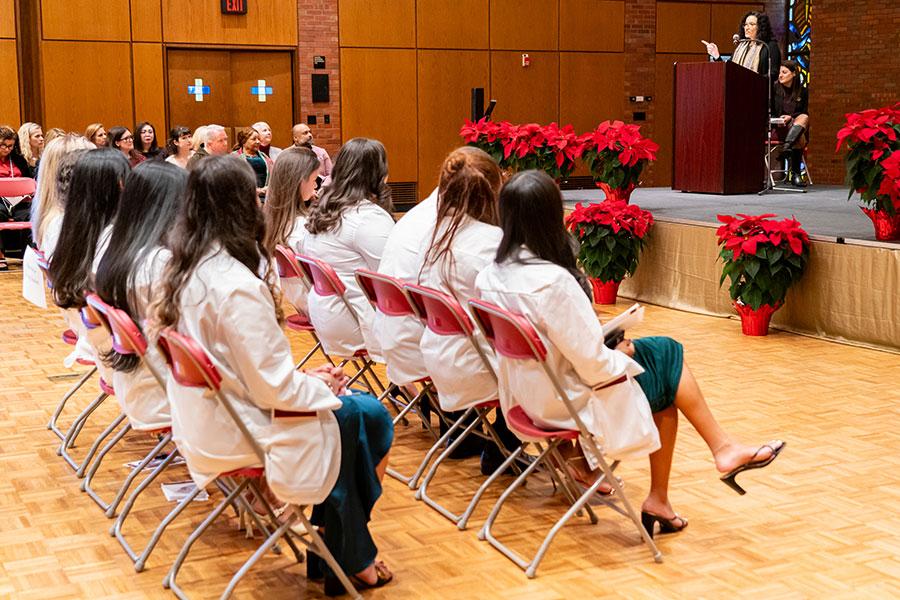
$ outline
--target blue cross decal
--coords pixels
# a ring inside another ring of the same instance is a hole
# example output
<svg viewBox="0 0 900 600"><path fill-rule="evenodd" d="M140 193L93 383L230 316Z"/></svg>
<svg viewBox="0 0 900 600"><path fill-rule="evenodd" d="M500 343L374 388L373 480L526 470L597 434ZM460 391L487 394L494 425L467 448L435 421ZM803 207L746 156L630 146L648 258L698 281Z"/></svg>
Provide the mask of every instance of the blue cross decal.
<svg viewBox="0 0 900 600"><path fill-rule="evenodd" d="M273 89L271 86L267 86L265 80L257 80L257 86L251 87L251 94L257 96L258 102L266 102L266 97L273 94Z"/></svg>
<svg viewBox="0 0 900 600"><path fill-rule="evenodd" d="M194 95L196 102L203 102L204 96L210 94L210 87L206 85L203 85L203 80L200 78L196 78L193 85L188 85L188 92L190 95Z"/></svg>

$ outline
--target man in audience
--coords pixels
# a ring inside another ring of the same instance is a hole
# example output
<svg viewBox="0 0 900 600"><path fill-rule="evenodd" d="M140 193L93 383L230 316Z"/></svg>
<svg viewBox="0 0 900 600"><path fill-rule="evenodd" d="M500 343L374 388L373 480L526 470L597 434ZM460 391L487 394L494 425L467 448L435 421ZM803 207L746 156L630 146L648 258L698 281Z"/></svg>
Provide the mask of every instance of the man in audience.
<svg viewBox="0 0 900 600"><path fill-rule="evenodd" d="M268 123L264 122L257 122L251 126L259 133L260 141L259 151L266 155L274 161L282 150L279 148L271 146L272 135L272 131Z"/></svg>
<svg viewBox="0 0 900 600"><path fill-rule="evenodd" d="M307 124L296 124L292 129L292 136L295 146L309 148L314 151L320 162L320 176L323 180L320 185L327 185L330 181L330 176L332 169L332 162L328 153L325 149L313 144L313 135Z"/></svg>
<svg viewBox="0 0 900 600"><path fill-rule="evenodd" d="M224 127L215 124L211 124L206 127L206 136L204 144L201 147L189 160L187 164L187 169L191 171L201 159L210 155L222 155L227 153L229 149L229 144L228 135Z"/></svg>

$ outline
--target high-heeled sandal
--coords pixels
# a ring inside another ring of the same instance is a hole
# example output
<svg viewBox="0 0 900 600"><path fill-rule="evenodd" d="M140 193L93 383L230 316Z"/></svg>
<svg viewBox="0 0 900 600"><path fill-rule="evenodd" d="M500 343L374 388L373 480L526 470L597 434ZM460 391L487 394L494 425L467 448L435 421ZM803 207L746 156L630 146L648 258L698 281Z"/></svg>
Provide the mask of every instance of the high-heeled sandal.
<svg viewBox="0 0 900 600"><path fill-rule="evenodd" d="M786 446L786 442L779 440L774 440L760 446L748 462L734 469L720 478L724 483L741 495L747 494L746 492L736 481L736 476L743 471L765 467L772 463ZM765 447L771 450L771 455L762 461L753 461Z"/></svg>
<svg viewBox="0 0 900 600"><path fill-rule="evenodd" d="M348 577L357 591L362 591L368 589L380 588L389 583L393 580L393 575L387 568L383 561L378 560L374 564L377 578L375 582L371 583L361 579L356 575L349 575ZM332 597L346 594L347 590L337 577L331 574L325 576L324 587L324 592L326 596Z"/></svg>
<svg viewBox="0 0 900 600"><path fill-rule="evenodd" d="M677 514L671 519L670 519L644 511L641 512L641 521L643 526L652 540L654 537L655 522L660 524L660 534L678 533L687 527L689 521ZM676 520L680 521L680 525L675 524Z"/></svg>

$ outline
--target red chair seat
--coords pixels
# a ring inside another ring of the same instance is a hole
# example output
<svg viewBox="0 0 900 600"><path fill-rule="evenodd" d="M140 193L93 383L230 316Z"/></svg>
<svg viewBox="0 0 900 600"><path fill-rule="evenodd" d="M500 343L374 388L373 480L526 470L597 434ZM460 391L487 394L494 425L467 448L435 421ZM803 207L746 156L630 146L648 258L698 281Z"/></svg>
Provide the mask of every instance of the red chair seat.
<svg viewBox="0 0 900 600"><path fill-rule="evenodd" d="M290 315L286 318L286 326L290 329L296 331L304 331L302 332L314 331L314 328L306 315L297 313Z"/></svg>
<svg viewBox="0 0 900 600"><path fill-rule="evenodd" d="M368 353L366 349L362 349L358 350L354 353L353 358L366 358L368 357Z"/></svg>
<svg viewBox="0 0 900 600"><path fill-rule="evenodd" d="M0 222L0 230L23 230L31 228L31 223L27 221L23 222L9 221L11 222Z"/></svg>
<svg viewBox="0 0 900 600"><path fill-rule="evenodd" d="M157 429L147 430L143 432L152 435L165 435L172 432L172 428L169 426L160 428Z"/></svg>
<svg viewBox="0 0 900 600"><path fill-rule="evenodd" d="M476 408L481 408L485 409L494 408L499 408L500 404L498 399L488 401L477 404Z"/></svg>
<svg viewBox="0 0 900 600"><path fill-rule="evenodd" d="M100 388L105 394L112 396L116 394L112 386L108 383L102 378L100 380Z"/></svg>
<svg viewBox="0 0 900 600"><path fill-rule="evenodd" d="M71 345L76 345L78 337L76 333L70 329L66 329L62 334L62 339L66 344Z"/></svg>
<svg viewBox="0 0 900 600"><path fill-rule="evenodd" d="M247 467L220 474L220 477L235 477L258 478L264 477L264 468L260 467L259 468Z"/></svg>
<svg viewBox="0 0 900 600"><path fill-rule="evenodd" d="M576 440L579 436L578 430L552 430L539 428L520 406L514 406L506 415L507 422L509 427L521 433L525 436L532 438L560 438L568 440Z"/></svg>
<svg viewBox="0 0 900 600"><path fill-rule="evenodd" d="M76 363L83 366L95 366L96 363L93 360L84 358L76 358Z"/></svg>

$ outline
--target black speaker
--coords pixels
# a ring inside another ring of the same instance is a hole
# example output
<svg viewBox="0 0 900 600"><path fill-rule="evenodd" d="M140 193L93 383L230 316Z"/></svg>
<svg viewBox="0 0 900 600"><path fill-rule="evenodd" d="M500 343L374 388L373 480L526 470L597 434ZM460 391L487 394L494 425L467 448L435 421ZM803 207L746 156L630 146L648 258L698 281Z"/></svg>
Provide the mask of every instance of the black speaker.
<svg viewBox="0 0 900 600"><path fill-rule="evenodd" d="M484 88L471 88L471 117L472 121L477 121L484 116Z"/></svg>
<svg viewBox="0 0 900 600"><path fill-rule="evenodd" d="M311 74L312 88L312 103L326 103L330 101L329 90L329 74Z"/></svg>

